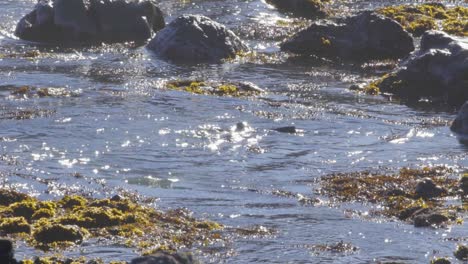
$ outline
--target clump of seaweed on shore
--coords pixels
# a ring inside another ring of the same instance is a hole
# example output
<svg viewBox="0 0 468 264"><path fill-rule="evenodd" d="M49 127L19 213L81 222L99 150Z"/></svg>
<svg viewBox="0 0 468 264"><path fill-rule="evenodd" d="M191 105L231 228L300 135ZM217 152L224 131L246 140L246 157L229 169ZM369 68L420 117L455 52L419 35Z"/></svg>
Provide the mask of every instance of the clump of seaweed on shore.
<svg viewBox="0 0 468 264"><path fill-rule="evenodd" d="M185 209L170 210L163 212L152 207L138 204L130 199L117 195L109 199L94 199L76 195L66 196L59 200L41 201L33 197L7 189L0 189L0 236L7 236L11 239L24 241L31 246L45 251L61 249L78 245L87 239L97 237L135 248L143 254L148 254L162 250L171 252L175 252L182 248L191 248L197 246L208 246L224 239L220 232L224 228L221 224L207 220L195 219L189 211Z"/></svg>
<svg viewBox="0 0 468 264"><path fill-rule="evenodd" d="M413 5L405 5L389 6L377 9L377 12L395 20L401 24L406 30L416 36L422 35L425 31L433 29L440 29L450 34L461 36L468 36L468 7L458 6L449 8L440 3L425 3L427 4Z"/></svg>
<svg viewBox="0 0 468 264"><path fill-rule="evenodd" d="M396 174L375 173L367 171L361 172L333 174L323 177L320 181L321 186L318 192L331 198L335 202L358 202L382 205L377 214L397 219L411 223L418 227L430 226L437 227L452 223L463 224L461 215L466 214L468 207L467 195L468 191L465 185L467 176L463 175L459 180L454 175L454 171L445 167L425 167L420 169L403 168ZM459 205L456 201L460 201Z"/></svg>

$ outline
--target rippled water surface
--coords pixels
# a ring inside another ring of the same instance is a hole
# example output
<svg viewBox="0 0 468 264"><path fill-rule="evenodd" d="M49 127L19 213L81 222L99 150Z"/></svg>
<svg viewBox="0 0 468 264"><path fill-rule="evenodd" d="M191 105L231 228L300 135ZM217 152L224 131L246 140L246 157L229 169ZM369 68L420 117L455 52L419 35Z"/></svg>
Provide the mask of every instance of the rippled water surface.
<svg viewBox="0 0 468 264"><path fill-rule="evenodd" d="M199 0L193 1L164 1L159 5L167 15L166 22L184 13L204 14L224 24L240 36L265 59L261 60L242 59L215 65L177 65L160 60L143 47L120 44L81 48L64 48L39 46L16 39L12 33L19 18L33 8L34 0L0 0L0 55L0 77L0 160L1 182L46 199L59 197L65 193L78 192L98 197L109 196L122 188L160 199L155 204L161 209L187 207L198 217L211 219L233 227L261 226L275 230L274 236L239 238L216 254L201 256L205 261L236 263L262 262L269 263L362 263L394 260L407 263L427 263L433 255L451 256L455 243L448 238L468 237L467 225L441 229L417 229L405 223L371 219L351 214L346 208L359 207L353 204L336 207L302 205L296 198L273 195L279 189L315 198L317 186L311 180L330 173L385 168L393 171L404 166L448 165L461 170L467 166L467 149L459 144L447 127L455 113L425 107L411 108L385 98L360 95L346 89L356 80L366 80L381 73L352 65L343 65L292 58L279 53L278 43L291 32L278 28L278 20L290 20L260 0L242 1ZM163 83L172 79L201 79L251 82L266 90L266 94L253 98L237 98L197 95L164 89ZM79 249L72 249L67 255L129 260L137 255L130 249L113 245L96 247L92 240ZM12 95L12 86L61 87L67 96L33 97ZM316 253L311 248L314 244L336 243L343 240L359 248L354 254ZM296 134L279 133L270 129L293 125L303 131ZM17 248L18 257L42 254L23 245ZM15 116L28 111L34 114L20 121ZM357 2L353 5L367 8L374 4L367 2ZM235 125L240 122L246 123L246 130L237 131ZM39 49L40 54L29 58L23 54Z"/></svg>

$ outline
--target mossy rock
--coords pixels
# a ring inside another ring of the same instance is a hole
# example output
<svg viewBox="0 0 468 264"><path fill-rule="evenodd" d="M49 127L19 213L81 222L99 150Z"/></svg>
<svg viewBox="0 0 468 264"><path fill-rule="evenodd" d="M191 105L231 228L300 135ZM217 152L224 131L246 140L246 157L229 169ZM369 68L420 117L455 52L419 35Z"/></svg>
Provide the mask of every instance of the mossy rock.
<svg viewBox="0 0 468 264"><path fill-rule="evenodd" d="M0 205L5 206L7 206L13 203L19 202L27 199L28 197L27 195L10 190L2 189L0 189Z"/></svg>
<svg viewBox="0 0 468 264"><path fill-rule="evenodd" d="M253 96L261 94L264 91L255 85L251 83L247 82L219 82L196 80L177 80L167 82L165 86L167 89L174 90L184 91L195 94L197 94L223 96L238 97Z"/></svg>
<svg viewBox="0 0 468 264"><path fill-rule="evenodd" d="M468 246L464 245L458 245L456 251L454 252L454 256L458 259L462 261L468 261Z"/></svg>
<svg viewBox="0 0 468 264"><path fill-rule="evenodd" d="M192 217L190 212L186 210L172 210L165 212L159 211L151 207L143 206L130 199L118 196L107 199L93 199L80 196L67 196L57 201L41 201L26 195L21 195L12 191L5 192L10 199L7 205L0 205L0 234L25 233L24 235L12 238L24 240L34 247L45 251L56 248L64 248L75 245L89 237L98 237L104 239L110 239L145 252L153 251L159 248L171 249L175 251L182 247L186 248L196 245L206 245L224 238L219 233L215 234L211 231L223 229L223 225L207 220L198 220Z"/></svg>
<svg viewBox="0 0 468 264"><path fill-rule="evenodd" d="M446 258L436 258L430 261L432 262L429 263L434 264L451 264L450 260L449 260Z"/></svg>
<svg viewBox="0 0 468 264"><path fill-rule="evenodd" d="M450 34L461 36L468 36L468 7L459 6L451 8L446 8L443 4L437 3L426 3L428 4L412 5L405 5L389 6L377 9L377 12L395 20L401 24L406 30L416 36L420 36L426 31L433 29L440 29Z"/></svg>
<svg viewBox="0 0 468 264"><path fill-rule="evenodd" d="M86 206L87 200L84 198L80 196L74 195L70 196L66 195L68 196L64 196L59 202L59 203L63 208L72 209L76 207Z"/></svg>
<svg viewBox="0 0 468 264"><path fill-rule="evenodd" d="M0 231L5 234L26 233L30 233L31 231L31 227L24 217L13 217L9 218L5 218L0 220Z"/></svg>
<svg viewBox="0 0 468 264"><path fill-rule="evenodd" d="M47 223L45 224L41 224L37 227L33 233L33 236L35 240L35 243L50 244L56 242L66 242L81 243L85 237L83 230L76 226L70 225L63 225L55 223L51 224Z"/></svg>

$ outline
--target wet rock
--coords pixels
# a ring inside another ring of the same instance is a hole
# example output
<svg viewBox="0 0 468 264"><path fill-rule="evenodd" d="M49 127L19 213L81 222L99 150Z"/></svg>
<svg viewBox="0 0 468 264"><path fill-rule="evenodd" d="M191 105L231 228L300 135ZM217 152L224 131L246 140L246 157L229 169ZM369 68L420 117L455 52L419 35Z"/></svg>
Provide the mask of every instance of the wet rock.
<svg viewBox="0 0 468 264"><path fill-rule="evenodd" d="M413 54L411 58L404 63L393 73L386 75L376 83L379 89L383 92L391 93L403 100L410 103L414 103L424 99L428 99L435 103L440 103L458 107L468 100L468 90L466 89L468 80L468 44L457 40L442 32L434 31L428 31L423 36L421 42L421 49ZM462 124L457 121L451 130L458 131L459 125Z"/></svg>
<svg viewBox="0 0 468 264"><path fill-rule="evenodd" d="M84 43L116 42L135 41L140 42L145 41L152 36L152 31L155 32L164 27L164 21L162 13L151 1L138 1L119 0L115 1L105 0L104 1L94 0L87 1L83 0L39 0L33 11L22 18L17 25L15 35L24 40L49 43L69 44Z"/></svg>
<svg viewBox="0 0 468 264"><path fill-rule="evenodd" d="M446 258L436 258L432 260L431 263L432 264L451 264L450 260L449 260Z"/></svg>
<svg viewBox="0 0 468 264"><path fill-rule="evenodd" d="M299 32L280 46L282 50L298 54L311 55L335 59L344 59L361 60L376 59L399 58L404 57L414 50L413 38L398 23L393 20L369 11L364 11L357 15L340 19L335 22L330 21L324 22L317 22L313 24L308 28Z"/></svg>
<svg viewBox="0 0 468 264"><path fill-rule="evenodd" d="M196 63L199 62L218 62L224 59L233 58L239 53L248 51L248 47L231 31L224 26L214 21L207 17L199 15L183 15L174 20L165 28L158 33L155 38L151 40L147 47L162 58L175 61Z"/></svg>
<svg viewBox="0 0 468 264"><path fill-rule="evenodd" d="M442 187L438 186L429 178L425 178L420 181L417 184L415 188L415 192L418 198L419 197L427 199L430 198L437 197L446 192Z"/></svg>
<svg viewBox="0 0 468 264"><path fill-rule="evenodd" d="M158 253L148 256L141 257L134 259L129 263L132 264L194 264L199 263L198 261L193 258L192 254L188 253L176 253L172 254L167 252L158 252Z"/></svg>
<svg viewBox="0 0 468 264"><path fill-rule="evenodd" d="M0 205L7 206L13 203L22 201L28 198L28 196L24 194L16 192L10 190L0 189Z"/></svg>
<svg viewBox="0 0 468 264"><path fill-rule="evenodd" d="M271 4L280 10L291 14L297 16L307 18L322 18L328 15L328 12L322 0L267 0L267 3Z"/></svg>
<svg viewBox="0 0 468 264"><path fill-rule="evenodd" d="M465 102L462 106L457 115L455 119L452 123L449 130L453 131L461 142L468 143L468 102Z"/></svg>
<svg viewBox="0 0 468 264"><path fill-rule="evenodd" d="M458 259L464 261L468 261L468 246L464 245L458 245L457 249L454 253L454 256Z"/></svg>
<svg viewBox="0 0 468 264"><path fill-rule="evenodd" d="M295 134L297 131L295 126L288 126L284 127L275 128L272 130L283 133L288 133Z"/></svg>
<svg viewBox="0 0 468 264"><path fill-rule="evenodd" d="M71 225L51 224L47 224L40 227L34 231L33 235L35 240L39 243L49 244L50 243L67 241L72 242L80 242L84 239L84 234L82 230L77 226Z"/></svg>
<svg viewBox="0 0 468 264"><path fill-rule="evenodd" d="M418 227L439 226L443 224L448 221L450 221L448 217L442 214L434 212L430 212L432 213L422 214L416 215L413 220L414 226Z"/></svg>
<svg viewBox="0 0 468 264"><path fill-rule="evenodd" d="M0 263L12 263L14 255L13 244L11 241L4 239L0 239Z"/></svg>
<svg viewBox="0 0 468 264"><path fill-rule="evenodd" d="M464 174L460 180L460 189L462 190L463 194L464 195L468 195L468 175L466 174Z"/></svg>

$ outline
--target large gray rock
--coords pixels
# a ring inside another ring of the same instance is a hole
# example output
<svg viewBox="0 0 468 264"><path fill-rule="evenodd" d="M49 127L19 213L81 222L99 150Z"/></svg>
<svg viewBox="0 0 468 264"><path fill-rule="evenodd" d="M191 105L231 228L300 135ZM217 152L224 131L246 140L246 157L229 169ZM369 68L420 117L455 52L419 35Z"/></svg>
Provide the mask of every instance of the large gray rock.
<svg viewBox="0 0 468 264"><path fill-rule="evenodd" d="M401 99L410 103L419 101L422 99L428 99L435 103L445 104L456 107L460 107L464 102L468 100L468 44L453 38L443 32L435 31L428 31L423 36L421 42L421 49L415 53L393 73L384 78L378 86L382 92L392 93ZM464 128L458 124L453 129Z"/></svg>
<svg viewBox="0 0 468 264"><path fill-rule="evenodd" d="M147 46L151 50L162 58L182 62L217 62L227 58L234 58L237 53L248 50L248 48L232 31L228 30L225 26L214 21L207 17L199 15L183 15L173 21L153 38Z"/></svg>
<svg viewBox="0 0 468 264"><path fill-rule="evenodd" d="M17 25L15 35L24 40L58 44L92 43L107 42L118 42L133 41L140 42L148 40L152 35L152 31L156 32L165 26L162 12L149 0L140 1L120 0L39 0L34 9L34 10L21 19Z"/></svg>
<svg viewBox="0 0 468 264"><path fill-rule="evenodd" d="M292 38L282 43L281 50L294 53L336 59L364 60L373 59L402 58L414 50L413 38L395 21L377 14L370 11L364 11L357 15L340 19L336 22L330 21L320 21L313 24L308 28L295 34Z"/></svg>

